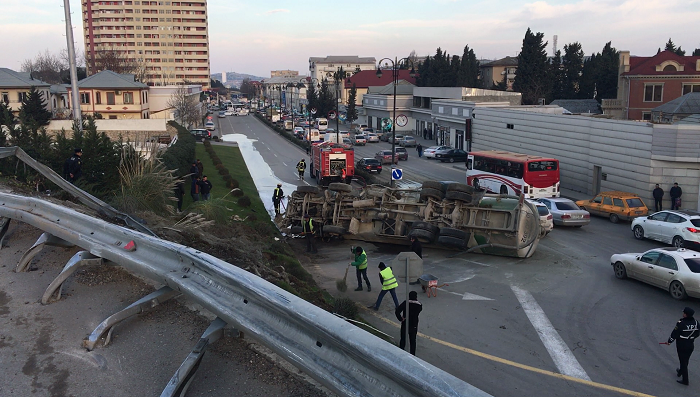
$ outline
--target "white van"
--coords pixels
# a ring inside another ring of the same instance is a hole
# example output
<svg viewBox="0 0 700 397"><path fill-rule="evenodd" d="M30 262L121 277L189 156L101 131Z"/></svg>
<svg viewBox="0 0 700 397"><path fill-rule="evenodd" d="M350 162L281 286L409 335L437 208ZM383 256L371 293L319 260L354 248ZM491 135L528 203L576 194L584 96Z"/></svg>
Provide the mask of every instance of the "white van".
<svg viewBox="0 0 700 397"><path fill-rule="evenodd" d="M325 131L328 127L328 120L325 118L316 118L315 121L315 127L320 131Z"/></svg>
<svg viewBox="0 0 700 397"><path fill-rule="evenodd" d="M284 129L287 131L292 131L293 129L293 121L291 120L285 120L284 123Z"/></svg>

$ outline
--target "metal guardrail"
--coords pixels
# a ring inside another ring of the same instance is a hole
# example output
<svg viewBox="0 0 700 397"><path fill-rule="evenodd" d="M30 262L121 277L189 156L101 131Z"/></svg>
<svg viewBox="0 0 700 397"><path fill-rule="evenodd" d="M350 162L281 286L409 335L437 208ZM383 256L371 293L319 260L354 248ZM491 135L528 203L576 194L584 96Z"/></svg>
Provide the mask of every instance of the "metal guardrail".
<svg viewBox="0 0 700 397"><path fill-rule="evenodd" d="M51 236L83 248L91 255L120 265L129 271L160 283L208 309L224 321L249 335L336 393L342 396L407 396L484 397L488 394L453 376L366 332L248 272L200 251L110 223L44 200L0 192L0 216L24 222L43 230Z"/></svg>

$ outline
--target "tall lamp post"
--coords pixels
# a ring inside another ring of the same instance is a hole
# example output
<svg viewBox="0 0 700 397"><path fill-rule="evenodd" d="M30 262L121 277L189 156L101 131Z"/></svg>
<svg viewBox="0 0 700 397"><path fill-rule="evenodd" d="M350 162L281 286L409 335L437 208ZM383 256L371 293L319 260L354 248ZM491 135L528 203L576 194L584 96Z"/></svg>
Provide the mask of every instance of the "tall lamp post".
<svg viewBox="0 0 700 397"><path fill-rule="evenodd" d="M395 135L396 119L396 89L399 78L399 71L403 68L407 68L410 64L410 75L413 79L416 75L413 62L408 58L396 59L384 58L379 61L376 74L378 78L382 78L383 74L381 65L384 61L384 67L388 68L391 62L391 68L393 84L393 108L391 120L392 124L392 167L393 169L394 159L396 156L395 148L396 149ZM393 188L395 184L393 178L393 171L390 174L390 186Z"/></svg>
<svg viewBox="0 0 700 397"><path fill-rule="evenodd" d="M339 106L338 104L340 99L339 96L339 83L345 79L348 73L346 72L341 65L334 74L333 72L333 76L336 94L335 108L336 114L336 133L340 135L339 126ZM337 135L339 137L341 136ZM337 142L340 143L342 142Z"/></svg>

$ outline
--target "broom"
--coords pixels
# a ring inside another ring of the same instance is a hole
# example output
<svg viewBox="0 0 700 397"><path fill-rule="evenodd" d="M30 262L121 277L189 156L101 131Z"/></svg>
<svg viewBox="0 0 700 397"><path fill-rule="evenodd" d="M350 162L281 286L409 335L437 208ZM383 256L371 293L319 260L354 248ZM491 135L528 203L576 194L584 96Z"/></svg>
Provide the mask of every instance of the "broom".
<svg viewBox="0 0 700 397"><path fill-rule="evenodd" d="M347 289L347 285L346 281L348 273L349 267L352 265L348 265L346 268L344 277L341 279L337 279L336 281L336 285L337 289L341 292L345 292Z"/></svg>

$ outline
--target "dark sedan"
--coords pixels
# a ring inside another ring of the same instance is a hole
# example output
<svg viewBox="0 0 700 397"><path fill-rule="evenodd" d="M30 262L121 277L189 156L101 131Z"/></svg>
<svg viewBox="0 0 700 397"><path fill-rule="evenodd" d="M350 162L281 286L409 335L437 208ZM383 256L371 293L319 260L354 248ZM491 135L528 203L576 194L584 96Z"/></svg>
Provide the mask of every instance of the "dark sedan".
<svg viewBox="0 0 700 397"><path fill-rule="evenodd" d="M372 172L381 173L382 169L382 165L380 161L374 158L363 158L356 162L356 169L362 169L368 172Z"/></svg>
<svg viewBox="0 0 700 397"><path fill-rule="evenodd" d="M435 158L443 162L448 161L451 163L458 161L466 162L467 158L467 154L464 150L458 149L447 149L445 150L440 150L435 152Z"/></svg>

